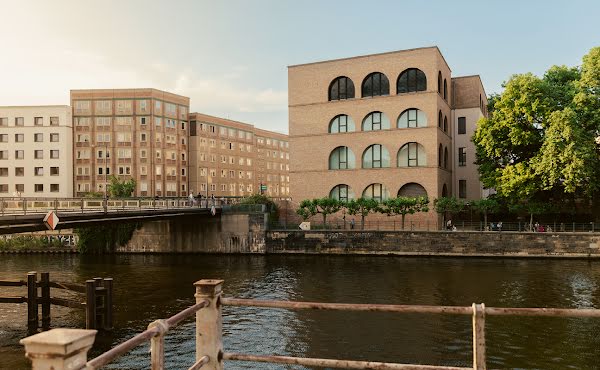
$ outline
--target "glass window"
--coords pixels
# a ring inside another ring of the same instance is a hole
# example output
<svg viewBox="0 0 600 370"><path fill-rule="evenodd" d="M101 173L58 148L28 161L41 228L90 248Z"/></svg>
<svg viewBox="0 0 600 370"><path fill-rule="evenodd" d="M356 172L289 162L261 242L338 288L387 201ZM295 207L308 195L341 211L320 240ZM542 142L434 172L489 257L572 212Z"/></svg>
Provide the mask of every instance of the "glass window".
<svg viewBox="0 0 600 370"><path fill-rule="evenodd" d="M1 167L0 170L0 177L8 177L8 167Z"/></svg>
<svg viewBox="0 0 600 370"><path fill-rule="evenodd" d="M373 112L368 115L364 118L362 125L362 131L371 131L388 129L390 128L390 124L389 120L385 114L381 112Z"/></svg>
<svg viewBox="0 0 600 370"><path fill-rule="evenodd" d="M421 144L414 142L409 142L401 147L398 153L398 167L409 167L426 166L427 164L425 148Z"/></svg>
<svg viewBox="0 0 600 370"><path fill-rule="evenodd" d="M15 150L15 159L24 159L24 150ZM1 160L1 156L0 158Z"/></svg>
<svg viewBox="0 0 600 370"><path fill-rule="evenodd" d="M336 186L330 191L329 197L335 199L339 201L346 202L355 198L352 188L345 184L341 184Z"/></svg>
<svg viewBox="0 0 600 370"><path fill-rule="evenodd" d="M404 71L399 75L397 83L397 94L405 93L421 91L425 91L427 87L426 75L420 70L415 68L411 68Z"/></svg>
<svg viewBox="0 0 600 370"><path fill-rule="evenodd" d="M7 143L8 141L8 134L0 134L0 142Z"/></svg>
<svg viewBox="0 0 600 370"><path fill-rule="evenodd" d="M24 142L24 134L15 134L15 142Z"/></svg>
<svg viewBox="0 0 600 370"><path fill-rule="evenodd" d="M8 118L6 117L0 117L0 127L4 127L8 126Z"/></svg>
<svg viewBox="0 0 600 370"><path fill-rule="evenodd" d="M41 133L35 133L34 136L34 142L43 142L43 134Z"/></svg>
<svg viewBox="0 0 600 370"><path fill-rule="evenodd" d="M386 187L382 184L378 183L374 183L365 188L363 192L363 198L374 199L381 202L389 198L389 192Z"/></svg>
<svg viewBox="0 0 600 370"><path fill-rule="evenodd" d="M59 184L50 184L50 192L59 192Z"/></svg>
<svg viewBox="0 0 600 370"><path fill-rule="evenodd" d="M35 150L34 153L34 158L37 159L43 159L43 150Z"/></svg>
<svg viewBox="0 0 600 370"><path fill-rule="evenodd" d="M459 198L465 199L467 197L466 194L466 180L459 180Z"/></svg>
<svg viewBox="0 0 600 370"><path fill-rule="evenodd" d="M441 130L442 128L443 118L441 110L438 113L438 126Z"/></svg>
<svg viewBox="0 0 600 370"><path fill-rule="evenodd" d="M55 176L59 175L59 167L50 167L50 174L51 176Z"/></svg>
<svg viewBox="0 0 600 370"><path fill-rule="evenodd" d="M368 75L364 80L362 84L362 97L371 97L378 96L389 95L389 81L386 75L379 72L375 72Z"/></svg>
<svg viewBox="0 0 600 370"><path fill-rule="evenodd" d="M355 90L354 85L352 80L345 76L341 76L333 80L329 88L329 101L338 100L350 99L355 97Z"/></svg>
<svg viewBox="0 0 600 370"><path fill-rule="evenodd" d="M16 117L15 120L15 126L24 126L24 118L22 117Z"/></svg>
<svg viewBox="0 0 600 370"><path fill-rule="evenodd" d="M333 133L354 132L355 130L355 126L352 118L344 114L336 116L330 123L329 128L329 133Z"/></svg>
<svg viewBox="0 0 600 370"><path fill-rule="evenodd" d="M351 149L342 145L341 147L338 147L331 152L329 159L329 170L338 169L355 169L355 157Z"/></svg>
<svg viewBox="0 0 600 370"><path fill-rule="evenodd" d="M50 158L53 159L58 159L59 157L59 150L50 150Z"/></svg>
<svg viewBox="0 0 600 370"><path fill-rule="evenodd" d="M461 168L462 167L466 166L466 148L464 147L460 147L458 151L458 164Z"/></svg>
<svg viewBox="0 0 600 370"><path fill-rule="evenodd" d="M390 166L390 160L389 153L385 147L380 144L375 144L370 146L363 152L362 168L382 168Z"/></svg>
<svg viewBox="0 0 600 370"><path fill-rule="evenodd" d="M428 195L426 190L422 185L415 183L407 183L400 188L398 192L398 197L427 197Z"/></svg>
<svg viewBox="0 0 600 370"><path fill-rule="evenodd" d="M443 128L444 132L448 132L448 127L447 116L444 116L443 124Z"/></svg>
<svg viewBox="0 0 600 370"><path fill-rule="evenodd" d="M437 87L438 93L442 94L442 76L441 71L438 71L438 76Z"/></svg>
<svg viewBox="0 0 600 370"><path fill-rule="evenodd" d="M34 125L37 126L43 126L43 117L35 117L34 120Z"/></svg>
<svg viewBox="0 0 600 370"><path fill-rule="evenodd" d="M404 111L399 117L397 123L397 127L401 128L427 127L427 118L424 112L415 108L411 108Z"/></svg>
<svg viewBox="0 0 600 370"><path fill-rule="evenodd" d="M50 136L50 142L59 142L59 134L57 133L51 133Z"/></svg>
<svg viewBox="0 0 600 370"><path fill-rule="evenodd" d="M443 86L443 94L444 100L448 101L446 100L448 99L447 92L447 81L448 80L444 79Z"/></svg>
<svg viewBox="0 0 600 370"><path fill-rule="evenodd" d="M34 187L34 191L37 192L43 192L43 184L35 184Z"/></svg>
<svg viewBox="0 0 600 370"><path fill-rule="evenodd" d="M458 133L459 135L466 134L466 117L459 117L458 120Z"/></svg>
<svg viewBox="0 0 600 370"><path fill-rule="evenodd" d="M34 175L37 176L42 176L44 175L44 171L43 167L34 167Z"/></svg>
<svg viewBox="0 0 600 370"><path fill-rule="evenodd" d="M50 126L59 126L59 117L50 117Z"/></svg>
<svg viewBox="0 0 600 370"><path fill-rule="evenodd" d="M446 146L444 149L444 168L447 169L448 167L448 149Z"/></svg>
<svg viewBox="0 0 600 370"><path fill-rule="evenodd" d="M24 176L24 167L15 167L15 176L21 177Z"/></svg>

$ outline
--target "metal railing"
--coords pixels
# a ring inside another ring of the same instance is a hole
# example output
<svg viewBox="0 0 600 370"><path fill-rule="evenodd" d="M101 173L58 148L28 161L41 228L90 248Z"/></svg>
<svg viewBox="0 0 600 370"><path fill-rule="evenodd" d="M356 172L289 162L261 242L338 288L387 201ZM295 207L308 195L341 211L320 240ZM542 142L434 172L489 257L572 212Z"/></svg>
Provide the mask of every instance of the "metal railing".
<svg viewBox="0 0 600 370"><path fill-rule="evenodd" d="M39 337L45 333L26 338L20 342L26 346L27 357L33 360L33 369L48 368L49 361L61 357L65 359L64 367L54 366L54 370L98 369L146 341L151 340L151 360L152 370L164 369L164 337L170 328L196 312L196 363L188 369L196 369L223 370L223 361L245 361L335 368L358 369L411 369L415 370L436 369L469 369L482 370L486 368L485 316L540 316L563 317L589 317L600 318L600 309L528 308L495 308L473 303L471 307L459 306L403 305L328 303L316 302L300 302L228 298L222 298L222 280L200 280L194 284L196 288L196 304L166 320L158 320L150 324L148 329L105 353L88 362L66 363L68 359L74 357L69 351L87 352L94 340L89 341L90 335L95 335L95 331L74 334L78 338L68 342L63 349L59 344L68 333L63 332L70 329L56 329L55 336ZM467 315L472 317L472 339L473 363L472 367L459 367L432 365L410 364L363 361L267 355L260 355L224 352L222 342L222 309L223 305L238 307L256 307L276 309L302 310L306 309L374 312Z"/></svg>

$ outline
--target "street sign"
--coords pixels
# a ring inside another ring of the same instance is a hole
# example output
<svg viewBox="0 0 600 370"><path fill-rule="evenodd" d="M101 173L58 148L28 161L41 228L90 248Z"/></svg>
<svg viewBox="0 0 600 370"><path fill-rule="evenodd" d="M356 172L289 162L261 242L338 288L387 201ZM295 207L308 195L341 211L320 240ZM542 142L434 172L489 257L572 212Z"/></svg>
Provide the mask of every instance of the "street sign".
<svg viewBox="0 0 600 370"><path fill-rule="evenodd" d="M266 191L267 189L267 185L261 185L260 187L261 189L259 190L263 191Z"/></svg>
<svg viewBox="0 0 600 370"><path fill-rule="evenodd" d="M46 227L50 230L54 230L58 224L59 222L59 218L54 211L49 211L44 218L43 221Z"/></svg>

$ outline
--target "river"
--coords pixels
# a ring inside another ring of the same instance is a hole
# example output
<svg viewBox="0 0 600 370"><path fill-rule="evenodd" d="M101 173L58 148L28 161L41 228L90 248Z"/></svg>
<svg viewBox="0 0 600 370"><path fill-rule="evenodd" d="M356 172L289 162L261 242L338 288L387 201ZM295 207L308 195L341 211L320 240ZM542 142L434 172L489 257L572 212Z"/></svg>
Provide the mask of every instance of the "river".
<svg viewBox="0 0 600 370"><path fill-rule="evenodd" d="M24 279L27 271L49 271L52 280L78 282L98 276L114 278L115 328L112 332L99 334L90 358L141 331L153 320L168 317L194 303L194 281L204 278L225 279L224 294L230 297L356 303L448 305L471 305L474 301L497 307L537 307L600 308L600 261L544 259L420 258L339 256L136 255L81 256L77 255L1 255L0 279ZM236 352L458 366L471 366L472 338L470 317L426 314L355 313L314 311L295 311L224 307L224 346L226 351ZM591 369L600 367L600 320L576 318L488 317L486 321L488 368ZM18 340L26 335L26 305L4 304L0 306L0 369L30 369ZM182 369L191 366L194 358L194 320L189 320L167 334L167 368ZM149 367L148 346L141 346L107 368L116 369L144 369ZM83 311L53 307L53 326L80 327L84 325ZM235 362L226 362L226 369L301 369L301 367Z"/></svg>

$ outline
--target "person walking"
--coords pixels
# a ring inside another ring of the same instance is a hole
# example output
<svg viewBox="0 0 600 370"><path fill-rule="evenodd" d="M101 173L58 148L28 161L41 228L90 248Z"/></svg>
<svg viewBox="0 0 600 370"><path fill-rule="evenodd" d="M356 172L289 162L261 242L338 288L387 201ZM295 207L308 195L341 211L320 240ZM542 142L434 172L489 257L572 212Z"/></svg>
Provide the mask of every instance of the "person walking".
<svg viewBox="0 0 600 370"><path fill-rule="evenodd" d="M350 224L350 229L354 229L355 224L355 220L353 219L351 219Z"/></svg>

